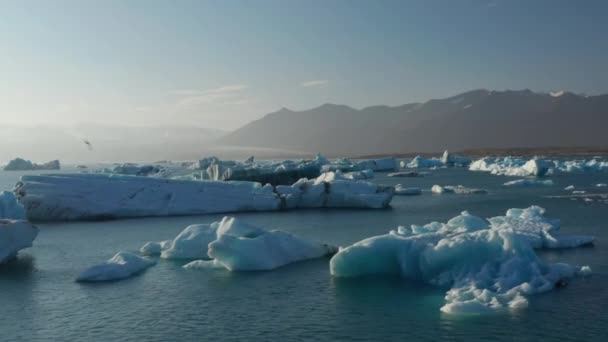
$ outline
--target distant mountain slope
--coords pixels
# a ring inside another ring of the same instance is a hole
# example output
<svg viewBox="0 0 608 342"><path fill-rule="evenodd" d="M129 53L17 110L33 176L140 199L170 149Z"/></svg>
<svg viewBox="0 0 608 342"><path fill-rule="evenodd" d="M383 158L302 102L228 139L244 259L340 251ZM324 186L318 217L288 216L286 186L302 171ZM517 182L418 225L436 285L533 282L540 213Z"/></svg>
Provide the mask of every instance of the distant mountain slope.
<svg viewBox="0 0 608 342"><path fill-rule="evenodd" d="M567 92L547 94L529 91L501 91L473 90L453 97L394 107L376 106L357 110L347 106L328 104L309 110L298 112L282 109L266 116L220 138L219 142L226 145L288 148L312 151L321 151L328 154L357 155L383 153L401 153L421 151L458 150L477 148L503 148L565 146L608 146L608 95L594 96L582 96Z"/></svg>

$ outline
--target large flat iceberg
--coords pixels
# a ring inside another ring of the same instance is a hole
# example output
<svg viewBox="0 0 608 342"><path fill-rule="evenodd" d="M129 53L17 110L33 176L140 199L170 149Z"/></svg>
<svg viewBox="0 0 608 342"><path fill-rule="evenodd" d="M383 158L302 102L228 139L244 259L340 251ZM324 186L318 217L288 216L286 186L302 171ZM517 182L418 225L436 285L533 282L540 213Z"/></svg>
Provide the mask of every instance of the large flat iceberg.
<svg viewBox="0 0 608 342"><path fill-rule="evenodd" d="M21 250L32 246L32 244L38 233L38 228L31 224L25 221L15 220L0 219L0 264L8 261L16 257L18 252Z"/></svg>
<svg viewBox="0 0 608 342"><path fill-rule="evenodd" d="M144 258L132 253L126 252L119 252L110 259L101 264L90 267L81 273L76 280L79 282L90 282L113 281L128 278L138 273L155 264L156 263L152 260Z"/></svg>
<svg viewBox="0 0 608 342"><path fill-rule="evenodd" d="M227 181L183 181L145 177L92 174L62 174L31 176L23 176L15 189L19 201L24 207L28 218L35 221L80 220L111 219L129 217L192 215L248 211L271 211L298 208L329 208L333 207L360 208L384 208L388 206L393 196L393 188L362 181L356 181L337 173L329 172L311 180L302 179L291 186L271 186L253 182Z"/></svg>
<svg viewBox="0 0 608 342"><path fill-rule="evenodd" d="M544 210L538 206L525 209L510 209L505 216L494 217L486 221L465 212L445 223L434 222L423 226L400 227L388 234L365 239L341 250L330 260L330 272L337 277L354 277L375 274L397 274L403 277L443 287L451 287L445 296L446 304L440 309L447 313L479 313L527 307L527 296L548 291L563 283L565 279L590 273L590 268L558 263L545 263L536 256L533 248L556 248L580 246L592 242L592 237L560 237L553 234L559 227L559 221L546 219L543 215Z"/></svg>

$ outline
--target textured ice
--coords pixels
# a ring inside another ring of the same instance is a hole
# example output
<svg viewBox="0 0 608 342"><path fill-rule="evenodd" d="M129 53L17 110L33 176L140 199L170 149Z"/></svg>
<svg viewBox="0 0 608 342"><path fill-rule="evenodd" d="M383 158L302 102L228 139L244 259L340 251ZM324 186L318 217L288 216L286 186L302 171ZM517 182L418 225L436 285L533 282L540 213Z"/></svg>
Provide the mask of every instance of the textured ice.
<svg viewBox="0 0 608 342"><path fill-rule="evenodd" d="M20 220L16 220L0 219L0 264L10 260L16 257L18 252L23 249L31 246L38 233L38 228L28 222Z"/></svg>
<svg viewBox="0 0 608 342"><path fill-rule="evenodd" d="M491 312L507 309L518 309L527 307L527 296L551 290L565 279L590 274L590 268L586 266L581 267L559 263L545 263L536 256L533 247L573 247L584 242L582 237L556 237L551 233L559 228L559 222L542 217L544 210L538 206L525 209L510 209L505 216L491 218L489 222L465 212L444 224L435 222L422 226L401 227L387 234L366 239L340 250L330 261L331 274L338 277L355 277L376 274L397 274L406 278L442 287L450 287L445 298L446 302L441 311L452 314L465 314ZM557 246L547 240L558 241Z"/></svg>
<svg viewBox="0 0 608 342"><path fill-rule="evenodd" d="M599 157L595 157L588 160L553 160L554 167L561 172L585 173L588 172L608 172L608 160Z"/></svg>
<svg viewBox="0 0 608 342"><path fill-rule="evenodd" d="M30 161L19 158L17 158L10 161L4 168L5 171L14 171L37 170L56 170L60 169L60 164L58 160L54 160L43 164L37 164Z"/></svg>
<svg viewBox="0 0 608 342"><path fill-rule="evenodd" d="M446 150L443 154L441 158L436 158L426 159L421 156L417 156L410 161L402 161L399 165L403 168L429 168L448 167L452 167L456 166L461 167L466 167L471 163L471 159L467 157L452 155Z"/></svg>
<svg viewBox="0 0 608 342"><path fill-rule="evenodd" d="M420 188L416 187L405 187L401 184L397 184L395 187L395 195L421 195L422 192Z"/></svg>
<svg viewBox="0 0 608 342"><path fill-rule="evenodd" d="M393 195L393 188L362 181L355 181L339 173L329 172L311 180L301 179L291 186L271 186L253 182L227 181L183 181L142 177L95 174L62 174L31 176L23 176L15 188L20 203L24 205L28 219L33 220L86 220L128 217L189 215L249 211L269 211L298 208L342 207L359 208L384 208L388 206Z"/></svg>
<svg viewBox="0 0 608 342"><path fill-rule="evenodd" d="M121 175L125 175L146 176L155 175L163 171L163 168L156 165L139 165L131 163L127 163L125 164L117 165L112 169L112 173Z"/></svg>
<svg viewBox="0 0 608 342"><path fill-rule="evenodd" d="M146 259L135 254L127 252L119 252L106 262L91 267L82 272L76 279L79 282L91 282L112 281L124 279L132 276L155 264L153 260Z"/></svg>
<svg viewBox="0 0 608 342"><path fill-rule="evenodd" d="M472 188L468 188L461 185L452 186L448 185L446 186L436 185L432 185L431 192L435 194L453 194L451 193L458 194L487 194L487 190L483 189Z"/></svg>
<svg viewBox="0 0 608 342"><path fill-rule="evenodd" d="M538 159L525 160L512 157L505 157L501 158L485 158L479 159L471 163L468 170L475 171L482 171L497 175L516 176L524 177L529 176L541 177L547 175L550 170L554 165L553 163Z"/></svg>
<svg viewBox="0 0 608 342"><path fill-rule="evenodd" d="M232 271L270 270L290 263L329 255L336 252L336 248L328 245L308 241L297 237L289 233L277 230L269 231L244 222L233 217L224 217L222 221L208 224L191 225L179 234L162 252L161 257L169 259L201 259L186 264L184 268L222 268ZM146 246L152 244L147 242Z"/></svg>
<svg viewBox="0 0 608 342"><path fill-rule="evenodd" d="M25 211L24 207L18 202L14 192L2 191L0 194L0 219L7 219L22 220L26 218Z"/></svg>
<svg viewBox="0 0 608 342"><path fill-rule="evenodd" d="M554 181L550 180L526 179L517 179L519 180L515 180L507 182L502 185L506 186L552 186Z"/></svg>

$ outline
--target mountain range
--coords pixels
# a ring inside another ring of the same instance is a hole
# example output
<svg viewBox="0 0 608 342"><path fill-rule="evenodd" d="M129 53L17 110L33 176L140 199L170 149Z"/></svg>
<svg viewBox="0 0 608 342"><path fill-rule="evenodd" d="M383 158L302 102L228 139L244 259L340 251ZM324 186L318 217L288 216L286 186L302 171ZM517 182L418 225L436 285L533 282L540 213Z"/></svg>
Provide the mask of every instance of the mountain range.
<svg viewBox="0 0 608 342"><path fill-rule="evenodd" d="M357 109L345 105L327 104L306 111L293 111L285 108L267 115L219 138L216 143L224 145L289 149L312 152L320 151L329 155L361 155L422 152L436 152L446 149L457 150L489 148L593 147L608 147L608 95L588 96L575 94L570 92L539 93L528 90L508 91L491 91L482 89L467 92L444 99L436 99L421 103L413 103L396 106L375 106Z"/></svg>

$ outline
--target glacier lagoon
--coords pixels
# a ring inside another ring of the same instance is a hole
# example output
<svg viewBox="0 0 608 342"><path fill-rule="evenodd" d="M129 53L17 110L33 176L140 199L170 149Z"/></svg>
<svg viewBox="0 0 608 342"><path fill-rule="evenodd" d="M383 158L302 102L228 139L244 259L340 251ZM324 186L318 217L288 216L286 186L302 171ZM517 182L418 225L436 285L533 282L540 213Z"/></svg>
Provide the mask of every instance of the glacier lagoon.
<svg viewBox="0 0 608 342"><path fill-rule="evenodd" d="M2 340L63 340L87 338L94 341L238 340L434 340L442 338L456 340L598 340L606 335L608 295L608 257L607 240L608 204L603 200L586 201L582 198L570 199L565 187L573 184L576 189L598 194L606 190L594 185L608 181L608 173L552 174L554 185L539 187L504 187L504 183L514 178L469 171L463 168L436 169L421 178L390 178L384 173L376 173L373 183L417 187L424 190L421 196L394 196L391 209L377 211L334 209L265 213L238 213L234 216L260 226L284 230L310 240L345 246L369 237L384 234L400 225L425 224L434 221L444 222L465 210L482 218L503 215L508 208L524 208L535 204L547 209L546 217L562 219L561 233L593 235L596 239L594 247L536 252L544 261L591 266L592 277L572 279L565 288L529 297L528 309L482 316L454 316L440 313L446 290L396 277L376 276L350 279L334 278L329 273L329 258L296 263L269 272L233 273L223 270L189 271L182 268L183 262L160 260L157 265L133 278L120 282L101 284L79 284L73 280L84 269L108 259L119 251L137 251L144 241L161 241L174 237L188 224L217 222L224 215L136 219L112 221L39 224L40 232L33 248L23 251L16 262L1 266L0 297L5 318L1 324ZM486 195L439 196L430 194L430 188L437 183L487 189ZM0 190L10 190L20 175L33 172L0 172Z"/></svg>

